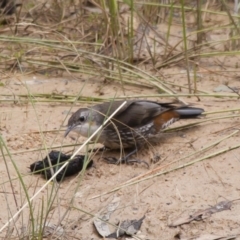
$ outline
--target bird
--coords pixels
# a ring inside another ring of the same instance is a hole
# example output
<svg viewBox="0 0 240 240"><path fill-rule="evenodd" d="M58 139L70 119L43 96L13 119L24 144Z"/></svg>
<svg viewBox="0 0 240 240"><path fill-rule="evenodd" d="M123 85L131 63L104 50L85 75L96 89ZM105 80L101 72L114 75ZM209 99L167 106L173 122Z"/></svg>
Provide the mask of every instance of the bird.
<svg viewBox="0 0 240 240"><path fill-rule="evenodd" d="M92 140L102 144L107 149L132 149L131 152L121 159L112 158L110 163L117 163L124 162L128 163L137 161L135 160L130 160L130 156L134 154L140 149L147 145L145 143L155 143L159 141L163 130L180 119L192 118L196 118L204 112L204 109L200 108L183 105L177 106L175 102L161 103L155 101L134 99L136 100L126 100L125 104L111 119ZM72 131L76 132L84 137L88 137L92 135L116 109L122 105L124 101L110 101L85 108L81 108L74 112L70 118L69 117L67 128L65 132L65 137Z"/></svg>

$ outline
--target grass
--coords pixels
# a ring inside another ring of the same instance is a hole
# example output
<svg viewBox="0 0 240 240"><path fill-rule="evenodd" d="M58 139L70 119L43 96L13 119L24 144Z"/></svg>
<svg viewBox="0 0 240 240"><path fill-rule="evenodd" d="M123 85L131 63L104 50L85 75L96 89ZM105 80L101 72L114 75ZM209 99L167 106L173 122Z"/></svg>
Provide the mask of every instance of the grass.
<svg viewBox="0 0 240 240"><path fill-rule="evenodd" d="M46 134L51 133L59 134L61 129L47 131L38 117L38 104L69 105L96 103L114 99L141 98L156 99L163 98L173 98L187 104L189 98L207 103L208 100L235 101L239 99L239 93L213 93L207 89L202 89L198 74L212 75L214 79L224 74L229 78L233 79L239 71L239 65L234 66L236 71L226 71L227 66L221 57L239 57L239 15L231 13L231 6L229 2L221 1L213 5L209 0L205 3L193 5L193 1L180 1L176 3L169 1L167 5L156 1L94 1L94 6L86 6L82 3L74 6L70 0L60 4L37 4L30 0L19 7L15 22L8 17L9 24L0 26L0 69L1 77L0 88L11 89L11 83L8 76L22 77L39 74L47 78L56 75L66 74L71 79L79 80L83 78L97 82L103 86L105 82L116 85L120 90L105 96L84 93L88 84L84 85L79 94L27 92L15 95L14 91L6 93L0 90L0 104L10 106L14 105L33 106L42 143L41 147L26 150L16 151L8 147L8 143L1 134L0 138L1 157L4 162L8 179L1 182L3 195L8 211L8 215L0 229L0 236L9 239L13 237L35 239L41 239L49 223L57 216L58 221L57 226L70 226L73 220L72 211L77 211L95 216L98 210L98 206L92 211L75 206L76 194L84 190L83 180L86 176L85 170L81 172L73 191L68 190L73 186L69 182L65 194L71 193L67 201L63 201L60 189L62 185L50 180L40 187L41 181L29 184L29 178L35 178L23 173L17 159L20 154L32 153L35 159L35 151L41 151L42 156L55 147L62 149L69 149L69 145L62 142L55 145L56 138L50 143L46 139ZM148 181L200 162L205 161L240 147L239 144L219 149L215 149L217 145L234 137L238 134L240 130L235 130L225 137L220 138L199 150L173 161L168 164L152 169L114 187L110 187L105 191L90 198L93 199L116 192L133 185L137 185L141 182ZM175 132L181 129L222 120L239 119L239 114L232 114L233 111L239 112L238 108L234 109L230 108L206 113L207 118L184 126L170 128L168 132ZM130 87L152 90L149 94L126 93ZM206 66L204 61L211 62L218 62L221 67L213 71ZM164 72L174 67L184 68L187 73L173 72ZM9 202L8 190L15 202L13 209ZM171 80L186 75L184 83ZM57 227L53 228L52 237L57 236ZM225 37L214 39L215 32ZM223 22L214 22L220 17L224 18ZM16 183L19 187L19 194L16 194ZM210 117L213 114L222 114L226 115ZM20 226L27 229L21 233ZM77 151L83 150L83 144ZM2 120L0 115L0 129Z"/></svg>

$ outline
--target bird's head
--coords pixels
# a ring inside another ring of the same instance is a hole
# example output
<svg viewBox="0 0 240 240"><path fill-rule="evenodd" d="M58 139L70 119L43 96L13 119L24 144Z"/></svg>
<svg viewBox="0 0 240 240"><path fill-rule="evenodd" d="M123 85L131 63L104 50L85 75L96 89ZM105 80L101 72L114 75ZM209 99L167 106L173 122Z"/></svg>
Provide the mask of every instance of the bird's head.
<svg viewBox="0 0 240 240"><path fill-rule="evenodd" d="M72 115L68 121L68 126L65 132L64 137L65 137L72 131L76 132L81 135L86 137L90 136L95 129L96 122L94 118L94 112L89 110L88 108L82 108L73 113Z"/></svg>

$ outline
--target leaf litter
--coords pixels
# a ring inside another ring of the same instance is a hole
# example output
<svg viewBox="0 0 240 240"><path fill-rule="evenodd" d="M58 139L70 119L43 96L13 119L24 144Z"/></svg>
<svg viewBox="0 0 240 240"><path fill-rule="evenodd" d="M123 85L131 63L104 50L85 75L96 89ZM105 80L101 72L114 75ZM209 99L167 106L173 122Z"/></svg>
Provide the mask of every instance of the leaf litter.
<svg viewBox="0 0 240 240"><path fill-rule="evenodd" d="M222 201L211 207L203 210L196 211L196 212L192 214L182 215L168 224L169 227L174 227L189 223L193 221L201 221L205 219L210 217L212 214L223 211L227 210L231 210L232 205L233 201L235 201L240 200L240 199L236 199L231 201L225 200L227 201Z"/></svg>
<svg viewBox="0 0 240 240"><path fill-rule="evenodd" d="M142 224L145 217L146 216L144 216L138 220L134 219L135 220L127 220L121 221L112 233L110 233L109 225L115 225L110 223L109 224L110 217L113 212L117 209L120 203L120 198L115 196L111 203L94 219L94 225L99 234L103 237L110 238L116 238L116 239L123 236L132 236L136 234L139 230L140 229Z"/></svg>

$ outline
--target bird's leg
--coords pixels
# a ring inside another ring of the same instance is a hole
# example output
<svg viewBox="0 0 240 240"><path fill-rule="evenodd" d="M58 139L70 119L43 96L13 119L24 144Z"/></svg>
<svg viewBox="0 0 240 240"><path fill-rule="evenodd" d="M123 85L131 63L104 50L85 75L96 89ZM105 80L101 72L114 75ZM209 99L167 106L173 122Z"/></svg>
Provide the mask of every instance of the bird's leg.
<svg viewBox="0 0 240 240"><path fill-rule="evenodd" d="M125 164L132 163L142 163L146 164L149 169L149 165L146 161L135 159L129 159L129 157L138 152L139 149L136 145L136 148L132 151L129 153L124 157L120 159L118 159L114 157L110 157L104 158L108 163L113 164L117 164L117 165L121 163L127 163Z"/></svg>

